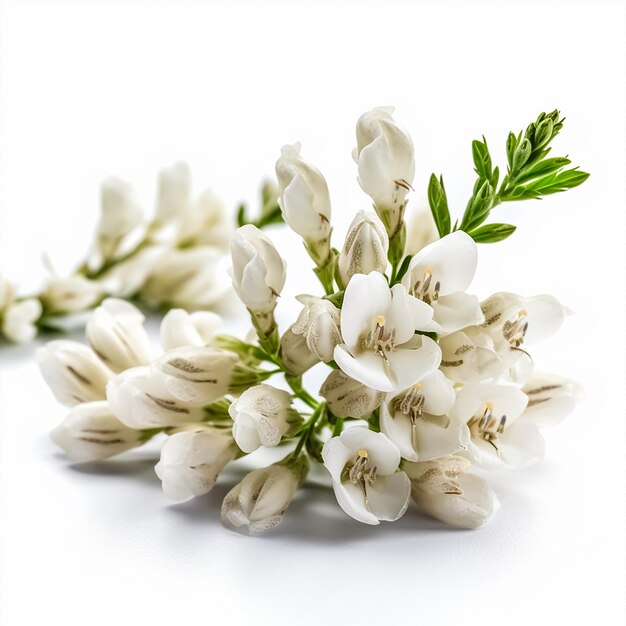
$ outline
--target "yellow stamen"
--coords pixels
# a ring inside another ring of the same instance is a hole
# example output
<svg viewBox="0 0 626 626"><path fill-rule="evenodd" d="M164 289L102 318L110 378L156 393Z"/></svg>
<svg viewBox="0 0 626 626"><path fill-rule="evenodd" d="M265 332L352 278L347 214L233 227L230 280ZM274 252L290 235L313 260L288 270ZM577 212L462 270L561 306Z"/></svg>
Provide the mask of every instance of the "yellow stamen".
<svg viewBox="0 0 626 626"><path fill-rule="evenodd" d="M359 449L357 452L357 456L361 458L368 458L368 451L365 449Z"/></svg>
<svg viewBox="0 0 626 626"><path fill-rule="evenodd" d="M382 315L377 315L375 319L377 325L383 327L385 324L385 317Z"/></svg>
<svg viewBox="0 0 626 626"><path fill-rule="evenodd" d="M493 403L489 402L486 402L485 406L488 411L493 411Z"/></svg>

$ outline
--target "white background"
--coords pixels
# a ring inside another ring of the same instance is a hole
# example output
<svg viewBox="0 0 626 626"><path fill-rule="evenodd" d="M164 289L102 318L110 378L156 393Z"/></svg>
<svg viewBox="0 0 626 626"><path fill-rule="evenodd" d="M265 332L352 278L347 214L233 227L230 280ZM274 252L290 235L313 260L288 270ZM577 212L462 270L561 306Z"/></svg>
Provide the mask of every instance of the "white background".
<svg viewBox="0 0 626 626"><path fill-rule="evenodd" d="M411 206L423 205L430 172L444 173L452 207L461 209L473 183L470 142L484 133L501 163L506 132L524 128L540 111L560 107L568 120L554 147L593 174L583 187L545 200L498 208L496 219L520 226L507 243L482 247L474 291L482 297L499 290L553 294L577 312L554 339L534 352L539 365L579 379L586 388L586 400L568 421L548 433L546 462L529 470L501 475L494 483L504 507L490 525L473 533L450 530L411 511L397 523L373 528L359 525L337 510L323 474L292 505L282 526L256 540L227 531L219 522L219 502L242 471L228 472L209 497L174 507L165 502L152 468L157 449L143 451L102 467L72 468L54 449L46 434L64 415L41 380L32 359L34 346L1 349L1 625L62 624L372 624L402 620L423 624L624 624L624 254L625 174L624 2L345 3L2 2L0 41L0 256L2 272L34 289L43 275L40 254L46 250L60 269L70 266L84 251L96 219L100 178L115 173L132 181L148 208L153 202L156 170L178 159L189 160L199 187L210 183L232 207L240 198L254 202L259 179L272 173L281 144L301 139L305 155L325 172L332 194L337 244L356 209L370 206L357 185L351 155L356 117L372 105L395 104L398 118L414 135L418 171ZM314 287L300 243L283 232L275 234L291 266L280 320L287 321L295 309L288 296Z"/></svg>

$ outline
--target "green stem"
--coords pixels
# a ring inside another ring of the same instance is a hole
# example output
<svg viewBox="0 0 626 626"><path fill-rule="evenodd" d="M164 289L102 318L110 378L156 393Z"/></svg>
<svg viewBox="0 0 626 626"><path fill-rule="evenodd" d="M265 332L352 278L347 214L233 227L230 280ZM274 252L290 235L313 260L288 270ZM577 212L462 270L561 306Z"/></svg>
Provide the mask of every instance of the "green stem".
<svg viewBox="0 0 626 626"><path fill-rule="evenodd" d="M314 430L315 424L324 411L325 403L324 402L318 404L311 417L305 424L302 434L292 454L292 458L297 458L302 450L302 449L310 437Z"/></svg>
<svg viewBox="0 0 626 626"><path fill-rule="evenodd" d="M320 403L313 398L302 386L301 381L301 377L296 377L286 374L285 379L287 383L292 390L295 396L302 400L306 404L310 407L315 410L319 409Z"/></svg>

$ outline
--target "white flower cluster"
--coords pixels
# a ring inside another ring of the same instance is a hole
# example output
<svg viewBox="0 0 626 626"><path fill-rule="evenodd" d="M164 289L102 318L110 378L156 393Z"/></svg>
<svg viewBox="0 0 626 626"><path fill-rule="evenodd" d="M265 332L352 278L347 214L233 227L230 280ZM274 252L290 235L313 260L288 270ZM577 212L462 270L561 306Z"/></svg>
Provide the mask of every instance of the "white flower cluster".
<svg viewBox="0 0 626 626"><path fill-rule="evenodd" d="M89 310L110 296L136 300L150 307L178 306L190 310L207 308L218 302L230 287L220 268L230 234L229 222L223 204L210 189L193 198L190 170L186 164L179 163L159 174L155 213L149 220L145 217L133 188L123 180L112 178L103 181L101 188L100 218L88 257L72 275L64 276L53 273L36 296L16 298L16 287L0 276L0 335L15 344L33 340L39 327L54 327L61 317Z"/></svg>
<svg viewBox="0 0 626 626"><path fill-rule="evenodd" d="M294 443L281 461L250 473L224 499L221 516L226 523L256 533L276 526L305 477L311 460L321 462L328 471L339 506L354 519L367 524L394 521L404 514L411 499L423 512L453 526L475 528L487 521L500 505L485 477L485 470L522 467L541 458L545 447L540 428L558 422L574 408L579 387L562 377L536 372L527 348L558 330L569 311L552 297L497 293L482 301L468 292L477 266L477 247L472 237L458 229L410 254L406 253L404 214L415 171L414 150L409 134L395 123L390 107L364 113L357 123L358 182L373 202L374 212L358 211L339 252L331 246L331 210L328 187L320 171L301 157L299 144L284 147L276 166L283 219L304 241L326 294L298 296L302 309L290 326L280 333L273 314L286 279L286 264L268 237L252 224L237 229L231 241L233 288L250 313L258 342L214 334L219 320L209 313L168 312L160 328L164 354L152 358L141 315L130 303L105 299L87 325L88 346L62 341L53 342L38 352L42 373L59 401L73 408L53 437L76 462L104 458L139 445L157 433L168 434L156 470L167 496L180 501L209 492L225 464L259 448ZM330 370L316 397L303 387L302 374L323 361ZM270 376L282 374L290 392L264 383ZM430 229L422 240L434 238Z"/></svg>

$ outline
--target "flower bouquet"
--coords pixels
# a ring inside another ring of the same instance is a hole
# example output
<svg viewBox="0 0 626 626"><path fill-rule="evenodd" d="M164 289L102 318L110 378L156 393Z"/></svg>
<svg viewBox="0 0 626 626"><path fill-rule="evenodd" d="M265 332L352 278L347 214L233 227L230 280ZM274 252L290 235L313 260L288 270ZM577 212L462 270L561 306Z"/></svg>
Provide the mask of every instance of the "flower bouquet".
<svg viewBox="0 0 626 626"><path fill-rule="evenodd" d="M232 286L249 313L253 332L242 339L219 332L221 320L214 312L171 309L160 323L161 355L153 359L142 312L130 301L109 297L99 303L86 325L87 345L63 340L52 341L37 352L41 371L57 400L71 409L52 437L76 463L107 458L141 445L157 435L166 435L155 470L167 496L179 502L208 493L227 464L262 447L282 447L285 455L278 462L252 471L224 497L221 514L224 523L254 534L277 526L314 462L326 467L339 507L355 520L372 525L401 518L412 500L424 513L456 527L475 528L487 521L499 507L497 498L487 481L488 472L525 466L543 456L542 428L559 421L573 409L579 390L575 382L536 370L529 350L558 330L569 311L552 296L497 292L482 302L468 291L477 267L477 244L502 241L514 233L515 226L487 221L499 203L537 198L578 186L588 177L565 158L549 156L551 143L564 124L559 112L543 113L521 133L508 135L506 173L493 165L485 138L471 144L477 180L465 210L453 223L442 177L432 176L427 190L431 214L422 216L408 242L405 211L415 172L414 147L409 134L395 122L390 107L365 112L356 125L358 182L373 204L373 211L358 210L340 249L333 247L330 190L319 170L302 158L300 144L285 146L276 164L278 207L265 210L256 225L248 223L243 209L230 243ZM303 240L321 286L320 293L297 296L302 309L289 328L279 329L274 315L286 278L286 262L261 227L281 219ZM308 390L301 376L316 366L327 368L321 388ZM158 270L152 270L155 298L162 301Z"/></svg>

